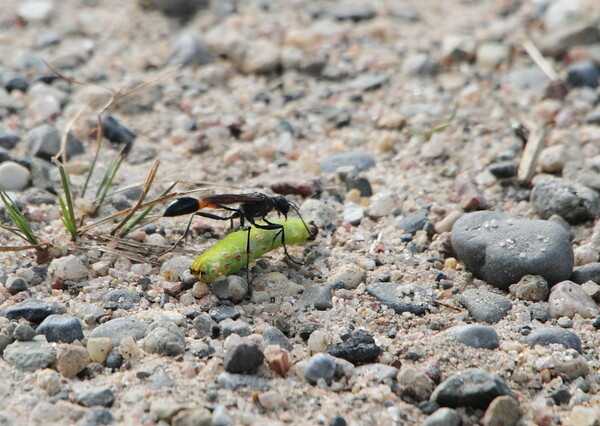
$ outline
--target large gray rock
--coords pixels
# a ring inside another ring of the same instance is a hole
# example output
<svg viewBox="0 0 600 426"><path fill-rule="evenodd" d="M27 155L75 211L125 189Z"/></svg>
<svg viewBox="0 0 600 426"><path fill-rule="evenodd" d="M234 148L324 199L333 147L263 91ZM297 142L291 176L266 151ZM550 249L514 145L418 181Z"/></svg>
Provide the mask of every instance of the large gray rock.
<svg viewBox="0 0 600 426"><path fill-rule="evenodd" d="M505 213L488 211L480 211L463 215L452 227L452 246L457 256L475 276L500 289L507 290L510 285L516 283L525 275L540 275L551 284L567 279L571 274L575 262L568 232L558 224L548 221L521 219Z"/></svg>

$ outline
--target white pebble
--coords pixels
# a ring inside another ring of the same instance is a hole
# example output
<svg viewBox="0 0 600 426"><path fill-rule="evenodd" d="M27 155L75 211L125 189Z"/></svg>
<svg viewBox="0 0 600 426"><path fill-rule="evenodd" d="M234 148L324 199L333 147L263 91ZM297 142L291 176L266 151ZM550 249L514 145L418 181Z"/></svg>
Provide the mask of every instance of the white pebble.
<svg viewBox="0 0 600 426"><path fill-rule="evenodd" d="M28 185L31 175L27 168L13 161L7 161L0 164L0 188L1 188L7 191L20 191L26 188Z"/></svg>

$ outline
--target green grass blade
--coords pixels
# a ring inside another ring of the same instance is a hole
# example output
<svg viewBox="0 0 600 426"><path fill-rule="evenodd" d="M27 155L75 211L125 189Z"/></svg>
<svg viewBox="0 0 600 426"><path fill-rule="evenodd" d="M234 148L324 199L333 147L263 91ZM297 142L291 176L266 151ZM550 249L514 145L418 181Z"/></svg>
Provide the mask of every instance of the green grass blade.
<svg viewBox="0 0 600 426"><path fill-rule="evenodd" d="M62 216L62 220L67 230L71 235L73 241L76 241L78 235L77 232L78 227L76 219L70 182L66 171L63 165L58 165L65 199L63 201L62 197L59 197L59 201L61 208Z"/></svg>
<svg viewBox="0 0 600 426"><path fill-rule="evenodd" d="M99 186L96 194L97 198L96 203L96 210L102 205L105 199L117 173L125 157L122 150L118 155L113 161L107 169Z"/></svg>
<svg viewBox="0 0 600 426"><path fill-rule="evenodd" d="M13 200L8 195L4 190L0 189L0 197L6 208L12 221L17 228L12 230L11 232L33 245L39 245L39 241L29 223L21 211ZM4 228L9 230L8 228Z"/></svg>

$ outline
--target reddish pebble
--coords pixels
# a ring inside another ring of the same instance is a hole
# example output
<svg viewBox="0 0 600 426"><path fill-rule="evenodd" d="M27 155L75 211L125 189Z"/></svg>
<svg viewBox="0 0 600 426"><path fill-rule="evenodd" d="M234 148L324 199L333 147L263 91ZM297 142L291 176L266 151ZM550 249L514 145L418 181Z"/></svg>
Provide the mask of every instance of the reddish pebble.
<svg viewBox="0 0 600 426"><path fill-rule="evenodd" d="M290 360L290 355L288 351L282 348L278 345L270 345L265 348L264 352L265 360L270 369L278 374L282 376L286 376L290 369L292 364Z"/></svg>
<svg viewBox="0 0 600 426"><path fill-rule="evenodd" d="M170 296L177 296L183 289L183 283L179 282L168 281L164 283L163 288L164 293L168 294Z"/></svg>
<svg viewBox="0 0 600 426"><path fill-rule="evenodd" d="M462 208L466 210L479 210L486 209L487 203L484 197L483 192L477 185L473 177L467 174L463 173L457 176L455 182L455 188L459 198L459 202Z"/></svg>

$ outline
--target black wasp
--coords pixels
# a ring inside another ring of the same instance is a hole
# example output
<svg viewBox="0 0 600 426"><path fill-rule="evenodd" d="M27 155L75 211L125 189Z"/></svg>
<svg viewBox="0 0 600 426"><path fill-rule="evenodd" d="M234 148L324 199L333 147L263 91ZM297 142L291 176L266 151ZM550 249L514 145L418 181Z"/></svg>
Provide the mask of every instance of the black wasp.
<svg viewBox="0 0 600 426"><path fill-rule="evenodd" d="M301 216L298 207L292 202L280 195L270 195L260 192L255 192L246 194L221 194L209 196L198 199L191 197L182 197L175 200L168 205L163 216L170 217L191 214L218 220L230 220L239 219L242 229L246 222L257 228L267 230L277 230L274 239L281 235L284 251L287 257L296 264L302 264L290 256L285 243L285 229L283 225L271 222L266 217L270 212L274 211L286 218L291 208L296 211L308 233L312 234ZM207 208L228 210L231 214L224 216L201 211ZM182 237L175 243L174 248L185 237L190 228L193 215ZM250 251L250 226L247 227L248 233L246 252ZM256 223L256 219L260 219L265 223ZM230 206L238 204L237 208Z"/></svg>

